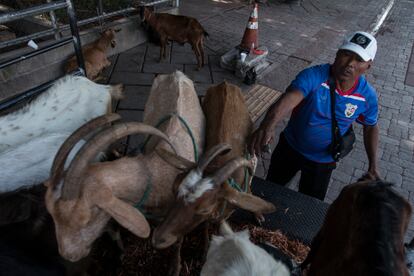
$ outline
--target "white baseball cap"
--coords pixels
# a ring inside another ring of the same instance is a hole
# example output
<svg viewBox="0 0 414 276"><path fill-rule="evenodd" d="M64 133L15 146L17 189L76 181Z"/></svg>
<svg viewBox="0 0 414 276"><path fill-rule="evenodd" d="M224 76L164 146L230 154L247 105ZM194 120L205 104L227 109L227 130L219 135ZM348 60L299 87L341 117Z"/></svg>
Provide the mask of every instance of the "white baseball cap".
<svg viewBox="0 0 414 276"><path fill-rule="evenodd" d="M365 32L359 31L353 33L345 39L343 43L338 49L348 50L353 52L357 54L365 61L374 60L376 54L377 48L377 42L374 36Z"/></svg>

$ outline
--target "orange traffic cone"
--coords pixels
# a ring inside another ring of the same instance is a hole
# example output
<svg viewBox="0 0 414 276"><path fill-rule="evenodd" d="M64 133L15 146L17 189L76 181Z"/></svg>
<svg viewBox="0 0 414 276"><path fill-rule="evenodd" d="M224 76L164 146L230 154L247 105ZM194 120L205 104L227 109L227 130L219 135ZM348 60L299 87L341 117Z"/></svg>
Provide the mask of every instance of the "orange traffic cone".
<svg viewBox="0 0 414 276"><path fill-rule="evenodd" d="M257 55L263 54L263 51L258 49L258 4L256 3L255 2L253 10L249 18L240 46L241 49L251 52L250 51Z"/></svg>

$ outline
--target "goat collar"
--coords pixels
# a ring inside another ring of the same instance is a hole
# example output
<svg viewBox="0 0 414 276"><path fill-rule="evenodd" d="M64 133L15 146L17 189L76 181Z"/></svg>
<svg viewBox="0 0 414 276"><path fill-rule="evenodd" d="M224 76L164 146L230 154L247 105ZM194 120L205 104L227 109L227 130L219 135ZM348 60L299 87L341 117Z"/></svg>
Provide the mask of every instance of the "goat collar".
<svg viewBox="0 0 414 276"><path fill-rule="evenodd" d="M139 202L133 206L136 208L146 217L144 209L143 211L143 206L149 197L150 194L152 189L152 175L150 174L148 174L147 180L147 184L143 195ZM150 172L149 171L146 165L145 164L146 171Z"/></svg>

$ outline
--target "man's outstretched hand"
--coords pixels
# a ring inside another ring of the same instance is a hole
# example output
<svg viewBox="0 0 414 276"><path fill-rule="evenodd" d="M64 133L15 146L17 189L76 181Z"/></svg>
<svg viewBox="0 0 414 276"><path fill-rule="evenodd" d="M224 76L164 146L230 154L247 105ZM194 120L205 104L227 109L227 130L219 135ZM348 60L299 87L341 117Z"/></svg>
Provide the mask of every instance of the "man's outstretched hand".
<svg viewBox="0 0 414 276"><path fill-rule="evenodd" d="M248 147L250 154L256 154L259 158L263 152L267 152L270 151L269 146L274 140L274 134L275 130L271 127L269 127L265 125L261 125L252 135L250 143Z"/></svg>
<svg viewBox="0 0 414 276"><path fill-rule="evenodd" d="M358 181L376 180L381 180L379 173L376 169L374 170L368 170L363 176L358 179Z"/></svg>

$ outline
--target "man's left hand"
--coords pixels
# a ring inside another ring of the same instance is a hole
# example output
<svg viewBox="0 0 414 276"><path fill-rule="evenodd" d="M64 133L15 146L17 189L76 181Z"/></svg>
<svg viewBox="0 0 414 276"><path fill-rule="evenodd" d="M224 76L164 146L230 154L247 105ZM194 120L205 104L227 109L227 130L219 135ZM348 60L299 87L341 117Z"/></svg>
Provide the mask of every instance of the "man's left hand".
<svg viewBox="0 0 414 276"><path fill-rule="evenodd" d="M358 181L373 180L379 180L381 179L379 174L378 170L374 169L370 170L368 170L367 173L365 173L362 177L358 179Z"/></svg>

